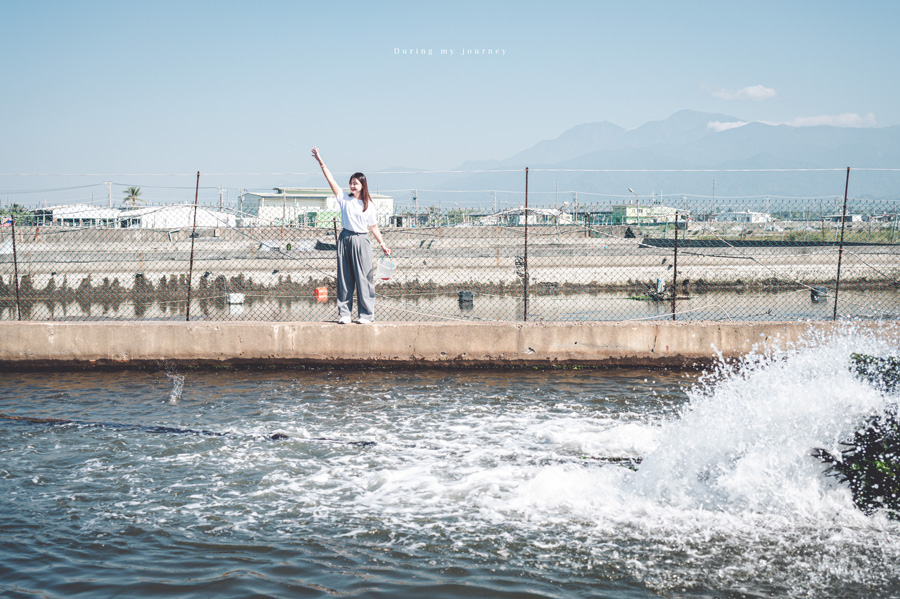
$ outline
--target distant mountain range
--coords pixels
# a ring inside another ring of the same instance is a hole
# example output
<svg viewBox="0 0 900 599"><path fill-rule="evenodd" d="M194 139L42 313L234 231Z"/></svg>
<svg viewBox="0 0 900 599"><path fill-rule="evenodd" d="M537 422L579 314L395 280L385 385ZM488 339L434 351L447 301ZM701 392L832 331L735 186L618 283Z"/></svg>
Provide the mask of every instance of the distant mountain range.
<svg viewBox="0 0 900 599"><path fill-rule="evenodd" d="M540 205L570 199L569 194L547 201L551 191L585 191L584 202L618 203L613 196L629 197L629 187L645 199L654 194L664 199L682 196L718 198L723 206L752 209L771 196L775 202L796 203L796 198L820 198L830 201L843 196L847 165L851 167L849 196L860 199L900 199L900 171L889 172L852 169L900 169L900 127L864 128L845 128L829 126L797 127L743 121L733 116L684 110L662 121L652 121L630 131L606 121L575 126L554 139L546 140L503 160L465 162L456 169L465 171L521 169L523 173L476 173L451 175L437 189L454 190L524 189L524 167L534 169L529 178L529 188ZM733 172L759 169L763 172ZM617 172L577 172L586 170Z"/></svg>

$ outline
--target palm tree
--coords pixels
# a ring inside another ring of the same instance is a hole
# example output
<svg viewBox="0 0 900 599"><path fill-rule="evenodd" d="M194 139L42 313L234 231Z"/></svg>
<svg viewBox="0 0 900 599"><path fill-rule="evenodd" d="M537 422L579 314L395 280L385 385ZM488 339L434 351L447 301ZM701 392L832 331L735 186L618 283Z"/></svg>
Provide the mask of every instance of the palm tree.
<svg viewBox="0 0 900 599"><path fill-rule="evenodd" d="M27 225L33 224L34 218L34 213L18 203L15 203L6 208L0 208L0 225L6 226L11 217L15 219L16 224Z"/></svg>
<svg viewBox="0 0 900 599"><path fill-rule="evenodd" d="M141 197L140 199L141 192L141 188L137 186L132 186L127 188L124 192L125 196L123 203L127 204L130 209L134 209L139 202L145 202Z"/></svg>

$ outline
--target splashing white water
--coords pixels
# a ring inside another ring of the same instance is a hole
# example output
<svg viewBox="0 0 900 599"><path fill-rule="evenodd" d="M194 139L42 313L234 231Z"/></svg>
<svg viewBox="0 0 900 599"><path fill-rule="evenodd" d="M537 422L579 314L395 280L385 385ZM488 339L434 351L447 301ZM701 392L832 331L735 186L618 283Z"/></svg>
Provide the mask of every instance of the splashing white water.
<svg viewBox="0 0 900 599"><path fill-rule="evenodd" d="M647 457L632 482L635 493L662 504L734 512L774 513L795 517L823 517L849 508L849 494L821 476L823 465L809 454L814 447L837 449L839 442L847 438L866 416L885 407L885 397L850 372L850 354L856 351L881 354L890 349L876 340L855 335L832 337L813 347L748 358L724 380L699 387L690 394L692 399L680 418L663 428L658 439L659 448Z"/></svg>
<svg viewBox="0 0 900 599"><path fill-rule="evenodd" d="M167 377L172 381L172 388L168 398L169 403L175 405L181 400L182 396L185 379L184 375L176 374L167 374Z"/></svg>

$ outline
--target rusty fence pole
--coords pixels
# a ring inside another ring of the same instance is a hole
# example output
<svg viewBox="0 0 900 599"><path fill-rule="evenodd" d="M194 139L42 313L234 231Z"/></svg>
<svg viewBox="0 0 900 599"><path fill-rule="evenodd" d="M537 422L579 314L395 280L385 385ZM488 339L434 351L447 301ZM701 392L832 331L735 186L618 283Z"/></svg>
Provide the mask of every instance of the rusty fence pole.
<svg viewBox="0 0 900 599"><path fill-rule="evenodd" d="M838 302L838 298L840 283L842 257L844 241L844 236L847 210L850 167L848 166L846 170L846 177L844 199L842 213L840 240L836 279L833 320L837 320Z"/></svg>
<svg viewBox="0 0 900 599"><path fill-rule="evenodd" d="M15 289L16 297L16 308L17 320L21 322L20 292L19 287L19 280L17 258L16 236L15 227L15 217L11 215L11 222L12 244L14 268Z"/></svg>
<svg viewBox="0 0 900 599"><path fill-rule="evenodd" d="M676 210L675 215L674 249L673 267L672 312L672 321L676 320L676 310L677 288L677 278L678 272L677 268L678 246L678 213Z"/></svg>
<svg viewBox="0 0 900 599"><path fill-rule="evenodd" d="M527 322L528 318L528 283L529 279L528 266L528 194L529 168L525 168L525 206L524 211L525 221L524 244L524 259L523 263L524 273L523 289L524 299L524 307L523 320Z"/></svg>
<svg viewBox="0 0 900 599"><path fill-rule="evenodd" d="M196 234L198 201L199 185L200 171L197 172L196 182L194 208L193 215L193 224L191 236L191 248L189 264L189 277L187 283L187 296L186 321L190 321L191 294L193 265L194 261L194 249Z"/></svg>

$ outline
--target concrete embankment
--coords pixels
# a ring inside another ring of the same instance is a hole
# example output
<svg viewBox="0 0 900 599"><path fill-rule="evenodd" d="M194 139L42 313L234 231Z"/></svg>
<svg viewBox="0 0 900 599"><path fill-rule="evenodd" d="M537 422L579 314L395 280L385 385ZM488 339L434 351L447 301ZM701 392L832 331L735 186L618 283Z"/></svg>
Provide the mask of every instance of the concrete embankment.
<svg viewBox="0 0 900 599"><path fill-rule="evenodd" d="M373 366L465 368L476 367L561 367L578 365L600 367L692 367L753 352L806 344L810 339L841 332L841 323L704 322L455 323L378 323L371 325L341 325L329 322L276 323L268 322L132 322L0 322L0 370L8 372L28 370L57 370L87 368L124 368L264 366ZM873 322L853 325L853 329L900 341L900 326Z"/></svg>

